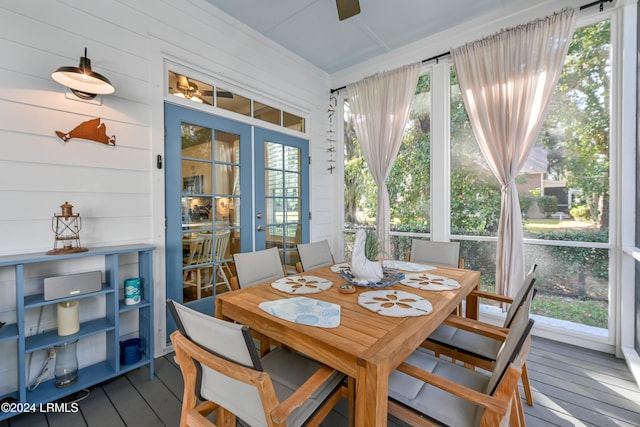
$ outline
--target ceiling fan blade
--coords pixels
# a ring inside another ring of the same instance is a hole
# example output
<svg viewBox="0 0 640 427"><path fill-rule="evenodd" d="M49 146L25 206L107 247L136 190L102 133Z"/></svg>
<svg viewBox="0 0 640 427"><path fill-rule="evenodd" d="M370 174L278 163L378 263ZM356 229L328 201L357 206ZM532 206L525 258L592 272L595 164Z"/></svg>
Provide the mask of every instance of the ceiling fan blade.
<svg viewBox="0 0 640 427"><path fill-rule="evenodd" d="M233 98L233 94L231 92L222 90L216 90L216 94L218 98L229 98L229 99ZM213 90L202 90L200 91L203 96L213 96Z"/></svg>
<svg viewBox="0 0 640 427"><path fill-rule="evenodd" d="M338 12L339 20L342 21L356 15L360 13L360 9L359 0L336 0L336 4Z"/></svg>

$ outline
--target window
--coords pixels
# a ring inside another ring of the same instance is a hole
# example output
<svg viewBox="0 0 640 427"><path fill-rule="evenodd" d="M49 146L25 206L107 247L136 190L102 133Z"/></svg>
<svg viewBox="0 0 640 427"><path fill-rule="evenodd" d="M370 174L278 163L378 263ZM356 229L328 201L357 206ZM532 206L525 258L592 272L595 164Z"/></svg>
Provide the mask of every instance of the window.
<svg viewBox="0 0 640 427"><path fill-rule="evenodd" d="M395 162L387 180L390 203L391 231L429 233L431 221L430 214L430 187L431 183L430 168L430 152L431 134L430 130L431 108L430 75L425 73L419 79L402 143ZM345 228L372 228L375 222L377 205L376 196L377 192L375 183L369 171L357 140L347 99L345 103L345 183L344 188L345 202ZM397 257L410 249L412 239L396 234L392 239L393 256Z"/></svg>
<svg viewBox="0 0 640 427"><path fill-rule="evenodd" d="M212 106L244 116L249 116L279 126L302 133L306 133L305 118L287 111L281 110L258 101L242 96L227 89L203 82L192 77L173 71L168 71L167 79L168 83L168 93L179 98L186 99L192 102Z"/></svg>
<svg viewBox="0 0 640 427"><path fill-rule="evenodd" d="M538 292L533 305L533 312L543 319L552 319L553 326L572 328L603 338L609 336L609 278L611 243L609 235L609 218L615 213L610 203L610 141L611 23L608 19L576 29L561 78L557 86L550 111L535 147L517 180L525 237L525 269L537 263ZM430 238L431 230L442 230L447 221L449 240L460 241L465 267L481 271L483 289L494 291L496 240L501 200L500 187L479 150L461 97L453 67L443 61L431 66L441 75L449 74L449 96L431 100L430 73L421 77L400 152L387 182L391 204L394 257L406 258L412 238ZM352 127L346 99L345 112L345 229L372 226L375 216L375 185L366 168ZM437 133L449 134L448 158L434 158L433 162L450 162L449 176L431 176L431 109L443 108L447 101L449 106L448 130ZM449 202L449 218L430 217L432 194L445 194Z"/></svg>
<svg viewBox="0 0 640 427"><path fill-rule="evenodd" d="M537 295L533 303L532 313L565 321L595 328L591 332L605 335L608 328L609 219L609 99L611 72L610 51L610 24L608 20L576 30L552 104L536 145L517 181L524 226L526 268L537 262ZM481 155L470 128L455 78L452 71L451 87L451 233L461 239L462 255L468 267L483 270L483 285L493 291L495 273L495 243L470 240L467 236L495 236L499 220L500 188Z"/></svg>

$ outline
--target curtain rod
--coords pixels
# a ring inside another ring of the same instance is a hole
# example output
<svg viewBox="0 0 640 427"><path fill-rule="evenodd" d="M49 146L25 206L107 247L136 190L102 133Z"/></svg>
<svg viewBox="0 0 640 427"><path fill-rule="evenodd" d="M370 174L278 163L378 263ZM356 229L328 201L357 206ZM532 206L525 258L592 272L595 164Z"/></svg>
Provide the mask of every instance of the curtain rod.
<svg viewBox="0 0 640 427"><path fill-rule="evenodd" d="M604 8L604 3L612 3L614 0L597 0L590 3L580 6L579 10L581 11L590 8L594 6L599 5L601 12ZM420 63L424 64L435 60L437 62L441 58L450 55L449 51L431 57L423 60ZM329 93L333 94L342 90L346 88L346 85L335 89L331 89Z"/></svg>

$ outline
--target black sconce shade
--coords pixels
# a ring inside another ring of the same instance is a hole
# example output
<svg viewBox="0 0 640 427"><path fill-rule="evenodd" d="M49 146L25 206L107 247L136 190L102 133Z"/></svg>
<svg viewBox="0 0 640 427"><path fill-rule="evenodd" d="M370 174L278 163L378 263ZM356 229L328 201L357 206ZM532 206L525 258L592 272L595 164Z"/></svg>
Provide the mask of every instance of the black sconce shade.
<svg viewBox="0 0 640 427"><path fill-rule="evenodd" d="M50 76L57 82L71 89L74 94L80 98L85 99L92 99L98 94L104 95L114 93L115 89L106 77L91 70L91 62L87 56L87 50L85 47L85 54L80 59L79 67L65 66L59 68Z"/></svg>

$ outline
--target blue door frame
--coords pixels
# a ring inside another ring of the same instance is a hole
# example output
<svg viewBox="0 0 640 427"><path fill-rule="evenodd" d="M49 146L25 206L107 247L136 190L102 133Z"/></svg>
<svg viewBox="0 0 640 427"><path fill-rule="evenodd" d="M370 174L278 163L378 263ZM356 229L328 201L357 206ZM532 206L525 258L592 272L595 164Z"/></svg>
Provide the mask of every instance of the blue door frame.
<svg viewBox="0 0 640 427"><path fill-rule="evenodd" d="M182 157L182 124L186 123L212 129L212 134L219 131L240 135L240 187L252 187L251 155L251 129L249 125L171 104L165 102L165 205L166 227L166 266L167 297L179 302L183 302L183 238L184 230L182 204L183 190ZM240 230L241 239L240 243L242 252L252 248L253 232L251 225L252 208L251 191L242 191L240 195ZM199 311L213 315L215 291L214 285L214 296L190 302L186 304Z"/></svg>

